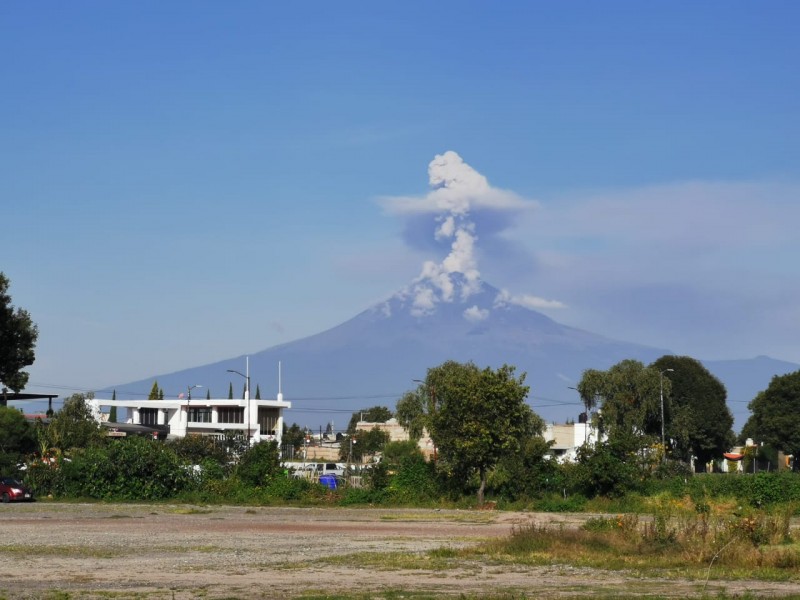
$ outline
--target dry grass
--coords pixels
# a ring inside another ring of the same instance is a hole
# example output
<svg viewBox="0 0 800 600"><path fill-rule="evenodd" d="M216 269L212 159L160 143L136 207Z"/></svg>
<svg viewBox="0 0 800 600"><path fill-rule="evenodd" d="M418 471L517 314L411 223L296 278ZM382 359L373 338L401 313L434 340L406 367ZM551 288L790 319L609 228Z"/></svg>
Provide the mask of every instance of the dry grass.
<svg viewBox="0 0 800 600"><path fill-rule="evenodd" d="M691 577L706 580L713 568L715 576L738 579L746 577L771 580L800 580L800 541L792 537L789 527L789 515L752 514L724 517L715 516L706 512L690 515L683 512L675 517L659 513L653 518L643 519L635 515L590 519L582 529L570 530L556 527L531 525L516 528L510 537L485 543L477 549L462 551L466 554L477 552L499 561L530 564L567 564L583 567L632 570L652 575Z"/></svg>

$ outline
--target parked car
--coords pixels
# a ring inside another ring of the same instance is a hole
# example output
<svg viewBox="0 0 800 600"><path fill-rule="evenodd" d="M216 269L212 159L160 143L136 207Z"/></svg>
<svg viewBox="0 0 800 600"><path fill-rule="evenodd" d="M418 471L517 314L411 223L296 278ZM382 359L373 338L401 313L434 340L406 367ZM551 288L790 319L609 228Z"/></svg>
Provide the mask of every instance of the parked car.
<svg viewBox="0 0 800 600"><path fill-rule="evenodd" d="M33 501L34 497L30 489L21 482L13 478L7 477L0 478L0 498L4 504L13 501Z"/></svg>

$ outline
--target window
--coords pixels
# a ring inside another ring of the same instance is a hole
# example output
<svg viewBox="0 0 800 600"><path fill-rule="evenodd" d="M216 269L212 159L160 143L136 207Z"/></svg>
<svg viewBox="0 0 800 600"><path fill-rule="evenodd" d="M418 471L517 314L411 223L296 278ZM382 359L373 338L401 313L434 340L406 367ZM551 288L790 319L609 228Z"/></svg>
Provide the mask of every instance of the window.
<svg viewBox="0 0 800 600"><path fill-rule="evenodd" d="M158 409L152 408L139 408L140 425L148 425L150 426L158 424Z"/></svg>
<svg viewBox="0 0 800 600"><path fill-rule="evenodd" d="M244 423L244 407L220 407L218 410L218 423Z"/></svg>
<svg viewBox="0 0 800 600"><path fill-rule="evenodd" d="M211 408L207 407L200 407L198 408L190 408L188 414L188 421L196 423L211 423Z"/></svg>
<svg viewBox="0 0 800 600"><path fill-rule="evenodd" d="M258 412L258 421L261 431L261 435L275 435L279 416L279 411L277 408L267 407L259 407Z"/></svg>

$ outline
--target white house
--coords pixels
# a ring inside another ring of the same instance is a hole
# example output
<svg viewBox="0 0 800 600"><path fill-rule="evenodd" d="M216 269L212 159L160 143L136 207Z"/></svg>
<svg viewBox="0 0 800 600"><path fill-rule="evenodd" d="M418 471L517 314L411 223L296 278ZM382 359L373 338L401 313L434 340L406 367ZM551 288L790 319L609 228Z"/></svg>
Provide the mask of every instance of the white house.
<svg viewBox="0 0 800 600"><path fill-rule="evenodd" d="M559 462L574 462L577 458L577 450L586 443L593 444L597 442L597 429L590 423L570 423L568 424L547 424L543 436L546 442L552 441L551 452Z"/></svg>
<svg viewBox="0 0 800 600"><path fill-rule="evenodd" d="M252 444L259 442L276 440L280 444L283 427L283 410L291 408L291 403L284 401L280 392L276 400L244 399L206 399L184 398L164 400L149 400L145 399L123 400L91 399L88 403L98 421L113 429L113 425L108 422L108 408L117 407L117 423L152 428L153 432L168 438L184 437L188 435L207 435L221 437L228 432L243 432Z"/></svg>

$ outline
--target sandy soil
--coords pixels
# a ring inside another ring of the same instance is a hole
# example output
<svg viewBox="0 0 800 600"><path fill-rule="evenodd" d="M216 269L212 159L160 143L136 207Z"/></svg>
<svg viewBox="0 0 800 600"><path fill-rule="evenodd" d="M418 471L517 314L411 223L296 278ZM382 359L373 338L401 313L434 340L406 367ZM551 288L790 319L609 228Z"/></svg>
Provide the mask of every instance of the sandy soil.
<svg viewBox="0 0 800 600"><path fill-rule="evenodd" d="M346 565L331 564L321 559L357 553L418 552L444 547L457 547L508 534L514 525L535 522L562 522L564 527L576 527L589 516L502 512L389 509L198 507L166 505L32 503L0 506L0 598L74 598L221 599L290 598L314 594L363 594L397 590L441 596L460 595L479 597L490 594L519 598L662 595L676 598L699 596L703 582L644 579L623 572L581 569L566 566L523 568L466 562L457 569L374 569L349 560ZM706 591L712 596L722 589L730 595L750 591L760 596L800 594L799 585L764 582L712 582Z"/></svg>

